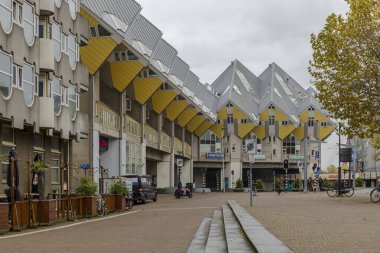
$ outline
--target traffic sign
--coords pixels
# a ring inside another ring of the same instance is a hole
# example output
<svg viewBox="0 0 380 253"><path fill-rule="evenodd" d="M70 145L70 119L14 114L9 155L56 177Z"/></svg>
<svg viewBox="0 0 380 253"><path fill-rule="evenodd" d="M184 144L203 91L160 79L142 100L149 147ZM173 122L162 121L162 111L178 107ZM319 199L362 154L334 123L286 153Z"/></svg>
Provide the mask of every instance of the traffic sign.
<svg viewBox="0 0 380 253"><path fill-rule="evenodd" d="M182 167L183 165L183 159L177 159L177 165L178 167Z"/></svg>
<svg viewBox="0 0 380 253"><path fill-rule="evenodd" d="M249 163L255 163L255 155L251 153L249 153Z"/></svg>
<svg viewBox="0 0 380 253"><path fill-rule="evenodd" d="M315 151L315 158L318 159L320 158L320 152L319 151Z"/></svg>
<svg viewBox="0 0 380 253"><path fill-rule="evenodd" d="M253 154L254 152L254 144L255 140L253 139L248 139L245 141L246 145L247 153L249 154Z"/></svg>

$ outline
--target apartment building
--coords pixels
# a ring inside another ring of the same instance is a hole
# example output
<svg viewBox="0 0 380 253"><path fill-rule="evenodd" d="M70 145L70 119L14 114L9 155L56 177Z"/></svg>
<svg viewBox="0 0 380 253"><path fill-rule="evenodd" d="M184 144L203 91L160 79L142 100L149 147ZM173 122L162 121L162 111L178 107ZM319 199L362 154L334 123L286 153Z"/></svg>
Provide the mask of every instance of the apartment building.
<svg viewBox="0 0 380 253"><path fill-rule="evenodd" d="M203 84L185 61L178 56L177 50L162 38L162 32L140 13L142 6L133 0L62 0L19 1L5 0L0 3L0 20L2 28L0 34L0 91L1 153L7 153L10 148L16 148L22 164L32 160L37 153L41 154L44 160L51 165L47 179L47 192L63 192L74 188L79 175L84 173L80 166L89 163L95 180L133 174L151 174L158 188L170 188L176 185L180 176L182 183L195 183L195 187L207 187L213 190L233 187L236 179L242 178L247 186L248 156L245 149L245 139L256 139L254 177L263 179L267 184L271 184L273 172L282 173L282 161L289 158L290 168L289 173L300 174L295 163L305 158L303 144L307 144L307 158L309 171L319 158L321 141L327 138L335 127L315 97L315 91L311 89L306 90L273 62L258 78L236 59L212 84ZM2 181L6 175L7 162L3 162ZM24 170L22 185L26 185L27 174ZM178 169L177 162L180 158L184 165Z"/></svg>

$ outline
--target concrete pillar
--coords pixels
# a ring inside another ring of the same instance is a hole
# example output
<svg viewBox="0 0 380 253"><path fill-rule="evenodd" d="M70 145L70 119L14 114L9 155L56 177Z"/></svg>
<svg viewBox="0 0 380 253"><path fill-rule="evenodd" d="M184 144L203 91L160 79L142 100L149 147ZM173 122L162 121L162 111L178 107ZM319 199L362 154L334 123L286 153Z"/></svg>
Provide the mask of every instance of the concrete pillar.
<svg viewBox="0 0 380 253"><path fill-rule="evenodd" d="M145 132L146 114L146 106L145 104L141 106L141 110L142 110L140 122L141 126L141 156L142 162L141 167L142 175L146 175L146 145Z"/></svg>
<svg viewBox="0 0 380 253"><path fill-rule="evenodd" d="M163 161L157 162L157 187L160 188L172 187L171 176L171 154L164 154L163 157Z"/></svg>
<svg viewBox="0 0 380 253"><path fill-rule="evenodd" d="M192 166L191 165L192 161L190 160L184 159L184 166L182 168L181 181L184 186L185 186L186 183L190 183L192 182L191 173Z"/></svg>
<svg viewBox="0 0 380 253"><path fill-rule="evenodd" d="M98 189L97 189L99 192L99 168L100 164L99 145L99 132L95 131L93 131L92 134L93 138L92 155L92 168L94 169L93 172L94 172L93 175L94 182L98 184Z"/></svg>
<svg viewBox="0 0 380 253"><path fill-rule="evenodd" d="M176 175L175 176L174 170L175 156L174 152L174 148L175 124L174 122L171 122L171 131L172 147L170 157L170 187L174 187L174 179Z"/></svg>

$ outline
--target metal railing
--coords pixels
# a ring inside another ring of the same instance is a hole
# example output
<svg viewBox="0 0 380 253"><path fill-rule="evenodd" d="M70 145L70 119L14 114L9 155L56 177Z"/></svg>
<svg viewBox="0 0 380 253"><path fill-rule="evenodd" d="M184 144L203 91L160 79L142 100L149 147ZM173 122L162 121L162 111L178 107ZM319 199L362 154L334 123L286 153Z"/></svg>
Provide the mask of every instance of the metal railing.
<svg viewBox="0 0 380 253"><path fill-rule="evenodd" d="M96 103L96 111L97 123L98 123L103 126L119 131L120 129L120 118L118 114L113 111L106 105L98 101Z"/></svg>
<svg viewBox="0 0 380 253"><path fill-rule="evenodd" d="M171 137L165 133L163 132L161 132L161 140L162 146L163 146L170 149L171 147Z"/></svg>
<svg viewBox="0 0 380 253"><path fill-rule="evenodd" d="M130 117L128 115L124 114L124 131L125 133L139 137L141 137L141 124L136 121Z"/></svg>

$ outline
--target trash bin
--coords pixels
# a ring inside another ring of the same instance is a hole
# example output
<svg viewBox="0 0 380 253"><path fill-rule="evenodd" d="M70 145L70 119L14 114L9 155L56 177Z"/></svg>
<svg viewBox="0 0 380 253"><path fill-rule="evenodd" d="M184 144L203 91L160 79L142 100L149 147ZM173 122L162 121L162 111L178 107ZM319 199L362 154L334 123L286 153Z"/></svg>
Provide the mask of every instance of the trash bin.
<svg viewBox="0 0 380 253"><path fill-rule="evenodd" d="M193 183L186 183L186 187L190 189L191 192L193 192Z"/></svg>

